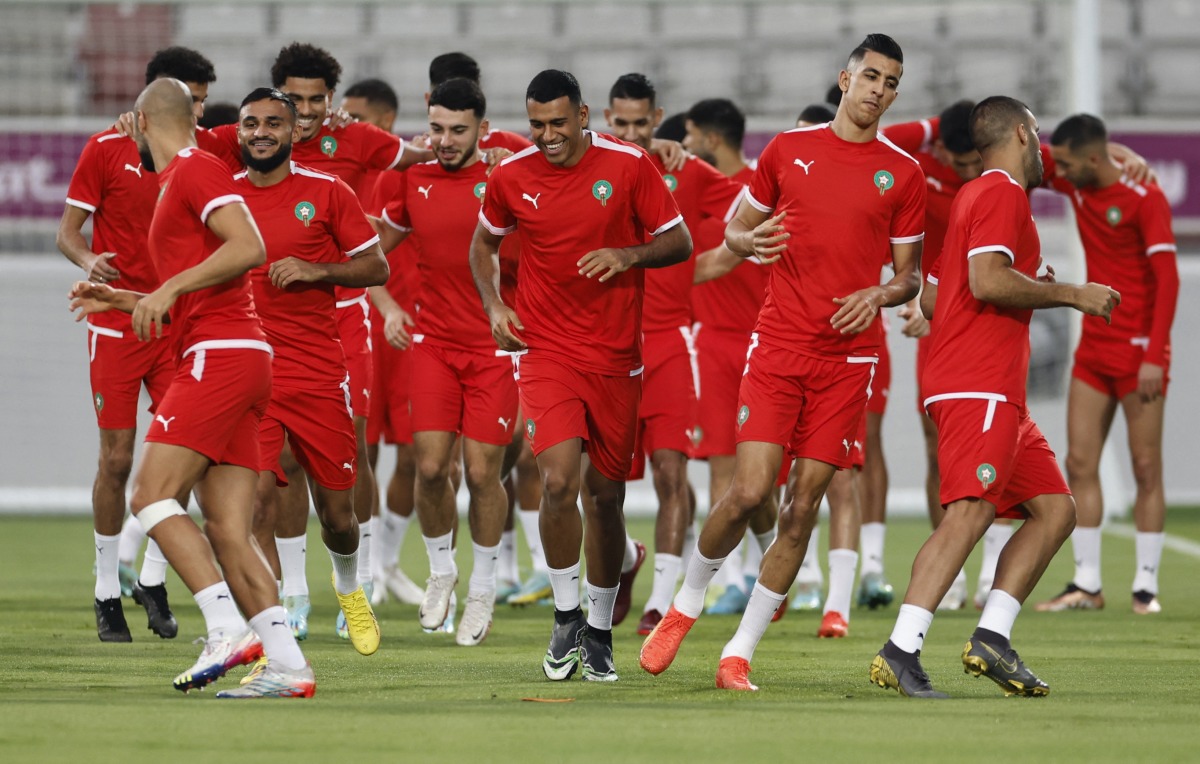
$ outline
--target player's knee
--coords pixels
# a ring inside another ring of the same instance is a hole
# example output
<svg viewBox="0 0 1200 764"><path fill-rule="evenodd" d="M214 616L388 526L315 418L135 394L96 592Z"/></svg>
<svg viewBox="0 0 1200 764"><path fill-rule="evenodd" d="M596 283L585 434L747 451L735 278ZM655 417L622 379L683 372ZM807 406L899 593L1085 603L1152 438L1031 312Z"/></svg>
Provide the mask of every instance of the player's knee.
<svg viewBox="0 0 1200 764"><path fill-rule="evenodd" d="M806 540L814 524L819 503L807 501L793 500L781 509L778 520L778 534L785 537L790 541L796 544Z"/></svg>
<svg viewBox="0 0 1200 764"><path fill-rule="evenodd" d="M579 481L577 472L546 471L543 481L543 488L547 502L552 510L574 504L579 492Z"/></svg>
<svg viewBox="0 0 1200 764"><path fill-rule="evenodd" d="M1068 480L1072 482L1098 480L1098 462L1090 455L1086 455L1077 450L1069 450L1065 461Z"/></svg>
<svg viewBox="0 0 1200 764"><path fill-rule="evenodd" d="M416 474L419 481L426 485L442 485L450 479L450 468L449 464L435 457L421 457L416 460Z"/></svg>
<svg viewBox="0 0 1200 764"><path fill-rule="evenodd" d="M1162 485L1162 463L1157 453L1151 454L1133 454L1131 461L1137 492L1144 494L1159 490Z"/></svg>
<svg viewBox="0 0 1200 764"><path fill-rule="evenodd" d="M133 452L122 448L107 448L101 450L98 467L101 476L107 480L115 481L123 485L127 482L132 471L133 461Z"/></svg>
<svg viewBox="0 0 1200 764"><path fill-rule="evenodd" d="M723 501L728 511L732 511L739 521L746 521L759 510L768 498L769 488L764 490L761 486L746 484L736 480L731 485Z"/></svg>
<svg viewBox="0 0 1200 764"><path fill-rule="evenodd" d="M500 471L496 463L485 460L479 462L466 465L464 472L468 488L473 494L491 488L496 488L500 486Z"/></svg>

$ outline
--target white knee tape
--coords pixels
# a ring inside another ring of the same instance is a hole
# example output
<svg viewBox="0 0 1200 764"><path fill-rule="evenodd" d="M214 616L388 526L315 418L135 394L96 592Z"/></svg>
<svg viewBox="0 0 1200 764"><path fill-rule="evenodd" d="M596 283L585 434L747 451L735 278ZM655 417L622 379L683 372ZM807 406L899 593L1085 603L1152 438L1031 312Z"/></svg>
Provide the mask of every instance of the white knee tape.
<svg viewBox="0 0 1200 764"><path fill-rule="evenodd" d="M159 523L173 516L187 516L186 512L176 499L172 498L158 501L144 507L136 516L144 532L148 534Z"/></svg>

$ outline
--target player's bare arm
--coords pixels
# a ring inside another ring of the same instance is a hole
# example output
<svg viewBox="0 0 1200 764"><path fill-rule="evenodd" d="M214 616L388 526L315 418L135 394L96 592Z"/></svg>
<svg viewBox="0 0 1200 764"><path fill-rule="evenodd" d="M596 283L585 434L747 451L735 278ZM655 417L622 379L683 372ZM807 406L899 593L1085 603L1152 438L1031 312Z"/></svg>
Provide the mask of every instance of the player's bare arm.
<svg viewBox="0 0 1200 764"><path fill-rule="evenodd" d="M384 335L386 340L391 346L401 350L407 349L411 343L411 334L409 330L415 324L412 318L395 300L384 286L373 286L367 289L372 303L384 319Z"/></svg>
<svg viewBox="0 0 1200 764"><path fill-rule="evenodd" d="M132 313L138 301L146 295L131 290L115 289L109 285L86 281L79 281L74 284L68 295L71 301L69 305L70 310L77 313L75 322L83 321L87 316L112 310L117 310L127 313Z"/></svg>
<svg viewBox="0 0 1200 764"><path fill-rule="evenodd" d="M898 310L898 316L906 321L901 330L905 337L920 338L928 335L930 331L929 321L923 314L919 304L919 299L913 299Z"/></svg>
<svg viewBox="0 0 1200 764"><path fill-rule="evenodd" d="M494 234L479 222L473 236L470 255L470 265L474 282L489 320L493 337L501 350L513 352L526 349L527 345L516 332L525 330L516 312L503 303L499 293L499 247L503 237Z"/></svg>
<svg viewBox="0 0 1200 764"><path fill-rule="evenodd" d="M790 235L782 225L787 213L781 212L772 216L757 209L743 198L734 217L728 224L726 230L726 245L733 254L743 258L756 257L764 264L770 264L780 259L787 248Z"/></svg>
<svg viewBox="0 0 1200 764"><path fill-rule="evenodd" d="M917 296L920 289L920 257L923 245L922 241L892 244L894 275L888 282L860 290L844 297L834 298L833 302L839 306L831 319L832 326L843 334L857 334L867 329L874 321L883 307L893 307L904 304Z"/></svg>
<svg viewBox="0 0 1200 764"><path fill-rule="evenodd" d="M351 288L379 286L386 283L389 275L389 267L382 250L377 243L344 261L336 263L315 263L292 257L284 258L271 264L268 274L273 284L281 290L293 284L323 282Z"/></svg>
<svg viewBox="0 0 1200 764"><path fill-rule="evenodd" d="M1107 146L1110 157L1120 165L1123 176L1136 183L1157 182L1157 177L1144 157L1123 144L1110 141Z"/></svg>
<svg viewBox="0 0 1200 764"><path fill-rule="evenodd" d="M579 273L589 279L598 276L601 283L632 267L649 268L664 267L685 261L692 252L692 240L685 223L681 223L656 236L648 243L626 248L604 248L587 253L577 263Z"/></svg>
<svg viewBox="0 0 1200 764"><path fill-rule="evenodd" d="M1091 283L1080 285L1035 280L1011 268L1011 261L1004 253L997 251L979 253L971 257L969 263L969 283L972 294L978 300L1003 307L1023 309L1036 309L1058 307L1071 307L1087 315L1101 316L1109 322L1112 310L1120 303L1120 294L1107 285Z"/></svg>
<svg viewBox="0 0 1200 764"><path fill-rule="evenodd" d="M919 303L922 314L926 319L931 321L934 317L934 313L937 297L938 288L936 284L926 281L923 286L919 299Z"/></svg>
<svg viewBox="0 0 1200 764"><path fill-rule="evenodd" d="M693 284L698 284L717 279L728 274L745 260L731 252L726 245L722 244L697 255Z"/></svg>
<svg viewBox="0 0 1200 764"><path fill-rule="evenodd" d="M113 252L93 253L81 229L90 215L88 211L74 205L66 204L56 236L56 245L67 258L83 270L88 281L103 283L120 278L119 271L110 263L118 254Z"/></svg>
<svg viewBox="0 0 1200 764"><path fill-rule="evenodd" d="M389 252L405 240L412 231L399 229L387 223L383 218L368 216L368 219L380 237L380 247L384 253Z"/></svg>

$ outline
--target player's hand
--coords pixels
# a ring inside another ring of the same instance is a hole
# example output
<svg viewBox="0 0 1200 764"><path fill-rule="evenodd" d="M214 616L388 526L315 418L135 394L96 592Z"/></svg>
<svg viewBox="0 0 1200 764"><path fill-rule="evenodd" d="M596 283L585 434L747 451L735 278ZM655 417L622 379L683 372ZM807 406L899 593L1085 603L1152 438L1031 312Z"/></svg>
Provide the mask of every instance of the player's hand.
<svg viewBox="0 0 1200 764"><path fill-rule="evenodd" d="M96 255L92 260L89 266L85 271L88 282L105 283L118 279L121 275L109 262L117 256L114 252L105 252Z"/></svg>
<svg viewBox="0 0 1200 764"><path fill-rule="evenodd" d="M840 307L831 319L831 325L845 335L861 333L873 323L885 301L881 287L870 287L855 292L848 296L839 298L833 298L833 302Z"/></svg>
<svg viewBox="0 0 1200 764"><path fill-rule="evenodd" d="M342 108L338 108L327 113L328 126L330 130L335 130L357 121L349 112Z"/></svg>
<svg viewBox="0 0 1200 764"><path fill-rule="evenodd" d="M486 175L490 175L493 170L506 158L514 154L511 150L500 147L495 147L487 150L483 152L484 159L487 165Z"/></svg>
<svg viewBox="0 0 1200 764"><path fill-rule="evenodd" d="M69 309L76 314L74 321L78 322L93 314L105 312L113 308L116 297L116 292L111 286L87 281L79 281L74 284L68 295L70 300Z"/></svg>
<svg viewBox="0 0 1200 764"><path fill-rule="evenodd" d="M130 137L134 134L135 118L134 112L126 112L119 115L113 127L119 135L126 137Z"/></svg>
<svg viewBox="0 0 1200 764"><path fill-rule="evenodd" d="M527 349L527 345L516 332L524 331L524 327L516 313L509 307L501 303L488 313L493 336L499 348L504 351L513 352Z"/></svg>
<svg viewBox="0 0 1200 764"><path fill-rule="evenodd" d="M690 155L680 142L654 138L651 142L651 152L660 158L666 171L675 172L682 168L690 157Z"/></svg>
<svg viewBox="0 0 1200 764"><path fill-rule="evenodd" d="M1056 283L1056 273L1052 265L1046 264L1045 267L1045 272L1037 277L1038 281L1051 284Z"/></svg>
<svg viewBox="0 0 1200 764"><path fill-rule="evenodd" d="M413 150L428 151L433 151L432 140L430 133L426 132L419 135L415 136L408 140L408 144Z"/></svg>
<svg viewBox="0 0 1200 764"><path fill-rule="evenodd" d="M169 310L177 299L177 295L165 285L138 300L132 314L132 323L134 332L138 339L145 341L162 337L163 327L168 321Z"/></svg>
<svg viewBox="0 0 1200 764"><path fill-rule="evenodd" d="M415 324L410 315L401 308L396 308L385 317L384 324L384 332L385 338L389 345L401 350L408 349L411 343L411 333L407 330Z"/></svg>
<svg viewBox="0 0 1200 764"><path fill-rule="evenodd" d="M273 263L269 266L268 274L273 285L280 289L284 289L295 283L311 283L320 281L326 277L326 272L320 265L302 260L294 257L287 257Z"/></svg>
<svg viewBox="0 0 1200 764"><path fill-rule="evenodd" d="M780 213L764 221L753 229L750 233L753 250L748 256L755 256L761 264L770 264L779 260L787 249L787 242L791 237L782 223L786 216L785 211Z"/></svg>
<svg viewBox="0 0 1200 764"><path fill-rule="evenodd" d="M1079 286L1077 290L1076 309L1085 314L1103 317L1107 323L1111 323L1111 311L1120 304L1121 298L1120 293L1105 284L1090 283Z"/></svg>
<svg viewBox="0 0 1200 764"><path fill-rule="evenodd" d="M1163 367L1149 362L1144 362L1139 366L1137 391L1143 403L1152 403L1162 398L1164 393L1164 387L1165 371Z"/></svg>
<svg viewBox="0 0 1200 764"><path fill-rule="evenodd" d="M602 283L616 275L629 269L633 264L627 250L615 248L605 248L592 251L583 256L577 263L580 275L590 279L600 274L598 281Z"/></svg>
<svg viewBox="0 0 1200 764"><path fill-rule="evenodd" d="M1123 155L1119 157L1123 177L1139 184L1150 182L1157 182L1157 177L1147 160L1139 154L1125 147Z"/></svg>
<svg viewBox="0 0 1200 764"><path fill-rule="evenodd" d="M919 338L927 336L930 332L930 324L915 303L909 303L899 309L897 315L905 321L902 331L903 335L912 338Z"/></svg>

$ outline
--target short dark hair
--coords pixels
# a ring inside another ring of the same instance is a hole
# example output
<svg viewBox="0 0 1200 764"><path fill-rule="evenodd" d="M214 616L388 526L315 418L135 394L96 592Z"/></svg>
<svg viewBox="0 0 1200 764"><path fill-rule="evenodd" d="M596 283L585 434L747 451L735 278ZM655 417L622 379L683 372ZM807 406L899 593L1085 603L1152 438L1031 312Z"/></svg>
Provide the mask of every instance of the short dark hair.
<svg viewBox="0 0 1200 764"><path fill-rule="evenodd" d="M430 95L429 106L441 106L452 111L461 111L472 110L477 118L482 120L486 114L486 99L477 82L464 78L453 78L435 86Z"/></svg>
<svg viewBox="0 0 1200 764"><path fill-rule="evenodd" d="M731 147L741 149L745 132L745 116L733 101L723 98L703 99L695 104L687 111L687 119L702 131L717 133Z"/></svg>
<svg viewBox="0 0 1200 764"><path fill-rule="evenodd" d="M801 111L797 120L813 124L818 124L832 121L836 115L826 104L810 104Z"/></svg>
<svg viewBox="0 0 1200 764"><path fill-rule="evenodd" d="M240 107L244 107L248 104L266 100L271 100L283 103L287 108L294 122L297 118L297 110L293 101L285 94L276 88L270 87L259 87L250 92L241 102Z"/></svg>
<svg viewBox="0 0 1200 764"><path fill-rule="evenodd" d="M531 81L526 92L526 100L532 100L539 103L548 103L565 96L574 107L582 104L582 96L578 81L572 74L564 70L548 69L537 74Z"/></svg>
<svg viewBox="0 0 1200 764"><path fill-rule="evenodd" d="M1107 143L1108 137L1106 128L1102 120L1096 116L1084 113L1080 113L1069 117L1057 126L1050 139L1051 146L1066 146L1069 150L1074 151L1099 143Z"/></svg>
<svg viewBox="0 0 1200 764"><path fill-rule="evenodd" d="M307 43L294 42L281 49L271 68L272 84L277 88L282 86L289 77L305 79L322 79L328 90L335 90L342 73L342 68L338 61L326 50Z"/></svg>
<svg viewBox="0 0 1200 764"><path fill-rule="evenodd" d="M219 102L205 105L204 115L196 121L198 126L209 129L228 124L236 124L239 120L239 106L228 102Z"/></svg>
<svg viewBox="0 0 1200 764"><path fill-rule="evenodd" d="M835 82L826 92L825 98L825 102L836 109L840 104L843 94L839 83Z"/></svg>
<svg viewBox="0 0 1200 764"><path fill-rule="evenodd" d="M203 55L195 50L180 46L174 46L157 51L147 64L145 74L145 84L149 84L160 77L170 77L185 82L209 84L217 80L213 64Z"/></svg>
<svg viewBox="0 0 1200 764"><path fill-rule="evenodd" d="M394 112L398 111L399 105L398 97L394 89L385 81L375 78L369 78L355 83L348 87L342 94L342 98L357 97L365 98L368 103L381 105Z"/></svg>
<svg viewBox="0 0 1200 764"><path fill-rule="evenodd" d="M654 132L654 137L659 139L680 142L685 138L687 133L686 126L686 121L689 115L683 111L665 118Z"/></svg>
<svg viewBox="0 0 1200 764"><path fill-rule="evenodd" d="M620 76L610 89L609 98L610 103L616 99L641 100L648 100L651 108L655 108L657 92L652 82L644 74L636 73L629 73Z"/></svg>
<svg viewBox="0 0 1200 764"><path fill-rule="evenodd" d="M437 56L431 61L428 72L430 85L434 87L448 80L456 78L463 78L479 83L481 78L480 67L474 58L464 52L449 52Z"/></svg>
<svg viewBox="0 0 1200 764"><path fill-rule="evenodd" d="M1025 123L1030 112L1027 106L1019 100L1006 96L993 96L983 100L974 107L970 115L969 127L971 141L974 147L982 153L992 148L1002 145L1014 126Z"/></svg>
<svg viewBox="0 0 1200 764"><path fill-rule="evenodd" d="M964 99L954 103L942 111L939 117L939 137L944 147L949 151L955 154L962 154L972 151L975 147L971 139L969 126L971 113L975 106L974 102L968 99Z"/></svg>
<svg viewBox="0 0 1200 764"><path fill-rule="evenodd" d="M873 33L867 35L863 40L849 55L847 61L847 69L851 68L864 57L868 51L876 52L903 64L903 53L901 48L895 40L887 35L879 33Z"/></svg>

